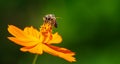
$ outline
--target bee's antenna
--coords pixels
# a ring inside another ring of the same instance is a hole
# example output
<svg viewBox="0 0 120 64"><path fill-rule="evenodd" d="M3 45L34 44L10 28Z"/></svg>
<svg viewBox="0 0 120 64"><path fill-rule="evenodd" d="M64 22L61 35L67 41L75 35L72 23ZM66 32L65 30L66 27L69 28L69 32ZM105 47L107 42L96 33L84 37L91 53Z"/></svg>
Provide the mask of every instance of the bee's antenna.
<svg viewBox="0 0 120 64"><path fill-rule="evenodd" d="M61 17L57 17L55 18L59 18Z"/></svg>
<svg viewBox="0 0 120 64"><path fill-rule="evenodd" d="M55 17L57 18L64 19L61 17Z"/></svg>

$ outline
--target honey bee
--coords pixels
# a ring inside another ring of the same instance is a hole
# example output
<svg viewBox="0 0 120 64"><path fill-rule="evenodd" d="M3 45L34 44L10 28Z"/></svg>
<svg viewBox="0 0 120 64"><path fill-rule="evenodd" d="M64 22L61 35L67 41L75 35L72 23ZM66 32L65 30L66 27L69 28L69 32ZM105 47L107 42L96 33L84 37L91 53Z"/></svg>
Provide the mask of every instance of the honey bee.
<svg viewBox="0 0 120 64"><path fill-rule="evenodd" d="M48 14L43 17L44 23L48 23L55 27L56 28L57 28L57 24L55 15L53 14Z"/></svg>

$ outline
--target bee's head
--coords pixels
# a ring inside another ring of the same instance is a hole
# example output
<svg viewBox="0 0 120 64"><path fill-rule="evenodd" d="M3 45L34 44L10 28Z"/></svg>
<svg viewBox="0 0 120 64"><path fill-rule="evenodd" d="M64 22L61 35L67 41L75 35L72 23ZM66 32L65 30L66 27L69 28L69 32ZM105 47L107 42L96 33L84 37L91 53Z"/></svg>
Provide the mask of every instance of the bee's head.
<svg viewBox="0 0 120 64"><path fill-rule="evenodd" d="M55 15L53 14L48 14L44 16L43 19L45 21L55 21L56 19Z"/></svg>
<svg viewBox="0 0 120 64"><path fill-rule="evenodd" d="M56 18L54 14L48 14L47 16L46 14L44 18L43 16L44 23L48 23L57 28Z"/></svg>

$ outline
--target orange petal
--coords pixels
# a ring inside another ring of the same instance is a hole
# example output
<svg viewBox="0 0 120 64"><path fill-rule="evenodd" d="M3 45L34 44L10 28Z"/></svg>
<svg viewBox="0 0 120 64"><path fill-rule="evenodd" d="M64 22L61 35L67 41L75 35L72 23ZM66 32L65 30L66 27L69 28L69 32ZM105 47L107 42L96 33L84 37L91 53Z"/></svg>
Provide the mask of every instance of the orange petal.
<svg viewBox="0 0 120 64"><path fill-rule="evenodd" d="M33 47L22 47L20 50L24 52L28 52L27 51L31 53L40 54L44 53L43 52L42 48L42 44L40 42L39 44Z"/></svg>
<svg viewBox="0 0 120 64"><path fill-rule="evenodd" d="M32 27L28 27L24 28L24 31L25 35L34 37L39 38L39 36L40 36L38 31L34 28L31 26Z"/></svg>
<svg viewBox="0 0 120 64"><path fill-rule="evenodd" d="M56 31L56 33L52 35L52 40L51 40L46 44L54 44L52 43L57 44L62 42L62 38Z"/></svg>
<svg viewBox="0 0 120 64"><path fill-rule="evenodd" d="M33 46L37 44L38 43L40 42L34 41L29 41L25 40L27 41L13 37L8 37L8 39L19 45L26 46Z"/></svg>
<svg viewBox="0 0 120 64"><path fill-rule="evenodd" d="M48 53L53 55L56 56L60 57L70 62L72 62L76 61L74 57L72 57L76 54L73 52L71 52L71 51L64 48L62 48L50 45L46 44L44 45L43 46L43 50Z"/></svg>
<svg viewBox="0 0 120 64"><path fill-rule="evenodd" d="M16 36L14 37L8 37L8 39L9 39L17 44L24 46L33 46L40 42L44 41L43 40L42 36L40 36L40 34L37 30L32 27L27 27L23 30L25 31L23 31L20 29L12 25L9 25L8 30L13 36Z"/></svg>
<svg viewBox="0 0 120 64"><path fill-rule="evenodd" d="M24 38L25 36L22 30L13 25L8 25L8 29L9 33L11 33L13 36L21 38Z"/></svg>

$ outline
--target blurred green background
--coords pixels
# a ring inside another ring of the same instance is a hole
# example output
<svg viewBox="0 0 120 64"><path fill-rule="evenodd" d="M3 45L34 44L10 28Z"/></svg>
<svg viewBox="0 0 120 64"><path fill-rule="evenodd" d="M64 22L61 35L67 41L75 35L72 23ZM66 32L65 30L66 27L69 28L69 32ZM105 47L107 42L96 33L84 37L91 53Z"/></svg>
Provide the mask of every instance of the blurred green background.
<svg viewBox="0 0 120 64"><path fill-rule="evenodd" d="M22 29L27 26L34 26L35 28L39 28L43 21L42 18L44 15L49 14L51 13L56 15L56 17L60 17L61 18L57 18L58 26L58 28L53 30L58 32L62 35L63 39L63 42L55 46L60 46L65 47L75 52L76 52L76 57L75 55L77 61L72 63L66 61L60 58L45 53L42 55L40 55L38 59L36 64L120 64L120 0L42 0L15 0L0 0L0 48L0 64L31 64L34 57L34 54L26 53L20 51L19 49L21 46L15 44L7 39L8 36L12 36L8 33L7 28L9 24L12 24Z"/></svg>

